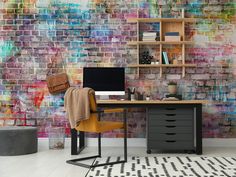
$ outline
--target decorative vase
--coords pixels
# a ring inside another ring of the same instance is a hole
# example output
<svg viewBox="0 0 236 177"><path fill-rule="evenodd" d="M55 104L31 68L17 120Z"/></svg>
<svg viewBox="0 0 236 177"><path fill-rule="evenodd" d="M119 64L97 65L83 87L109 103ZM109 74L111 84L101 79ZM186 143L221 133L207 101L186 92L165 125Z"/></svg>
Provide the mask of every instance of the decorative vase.
<svg viewBox="0 0 236 177"><path fill-rule="evenodd" d="M168 85L168 90L169 94L176 94L177 92L177 85Z"/></svg>

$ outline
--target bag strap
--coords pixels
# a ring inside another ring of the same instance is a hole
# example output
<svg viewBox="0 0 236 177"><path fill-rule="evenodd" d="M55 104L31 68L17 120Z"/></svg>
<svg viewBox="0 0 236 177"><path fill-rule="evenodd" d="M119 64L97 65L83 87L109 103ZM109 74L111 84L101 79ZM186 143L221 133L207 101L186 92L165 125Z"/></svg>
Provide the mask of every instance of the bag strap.
<svg viewBox="0 0 236 177"><path fill-rule="evenodd" d="M67 68L65 68L64 64L63 67L63 72L66 73L67 73Z"/></svg>

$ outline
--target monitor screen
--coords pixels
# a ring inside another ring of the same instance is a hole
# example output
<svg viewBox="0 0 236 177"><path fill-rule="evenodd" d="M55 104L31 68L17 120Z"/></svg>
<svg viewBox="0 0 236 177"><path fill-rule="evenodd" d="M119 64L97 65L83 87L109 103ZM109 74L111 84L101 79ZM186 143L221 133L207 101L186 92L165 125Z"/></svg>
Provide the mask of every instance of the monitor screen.
<svg viewBox="0 0 236 177"><path fill-rule="evenodd" d="M97 96L98 95L124 95L125 93L125 75L124 68L112 67L87 67L83 69L83 87L89 87L94 89Z"/></svg>

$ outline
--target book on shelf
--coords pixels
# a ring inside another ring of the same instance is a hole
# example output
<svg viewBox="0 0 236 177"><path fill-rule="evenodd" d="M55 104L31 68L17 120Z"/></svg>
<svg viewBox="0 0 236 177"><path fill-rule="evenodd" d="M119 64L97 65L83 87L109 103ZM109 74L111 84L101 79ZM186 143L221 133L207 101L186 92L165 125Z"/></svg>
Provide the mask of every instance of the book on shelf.
<svg viewBox="0 0 236 177"><path fill-rule="evenodd" d="M179 36L179 32L167 32L166 31L165 36Z"/></svg>
<svg viewBox="0 0 236 177"><path fill-rule="evenodd" d="M176 42L181 41L180 38L181 40L180 36L165 36L165 41L168 42Z"/></svg>
<svg viewBox="0 0 236 177"><path fill-rule="evenodd" d="M143 38L142 41L146 41L153 42L160 41L160 38L158 37L154 38Z"/></svg>
<svg viewBox="0 0 236 177"><path fill-rule="evenodd" d="M155 38L153 39L144 39L141 41L152 42L156 42Z"/></svg>
<svg viewBox="0 0 236 177"><path fill-rule="evenodd" d="M169 64L169 60L167 54L167 52L162 52L163 57L164 61L163 59L164 63L165 64Z"/></svg>
<svg viewBox="0 0 236 177"><path fill-rule="evenodd" d="M181 38L179 34L179 32L166 32L165 35L165 41L168 42L176 42L181 40Z"/></svg>
<svg viewBox="0 0 236 177"><path fill-rule="evenodd" d="M157 32L143 32L143 36L156 36L157 34Z"/></svg>
<svg viewBox="0 0 236 177"><path fill-rule="evenodd" d="M142 41L157 41L159 38L160 40L159 36L159 32L143 32L142 37Z"/></svg>
<svg viewBox="0 0 236 177"><path fill-rule="evenodd" d="M151 36L147 37L143 37L143 39L155 39L157 37L155 36Z"/></svg>

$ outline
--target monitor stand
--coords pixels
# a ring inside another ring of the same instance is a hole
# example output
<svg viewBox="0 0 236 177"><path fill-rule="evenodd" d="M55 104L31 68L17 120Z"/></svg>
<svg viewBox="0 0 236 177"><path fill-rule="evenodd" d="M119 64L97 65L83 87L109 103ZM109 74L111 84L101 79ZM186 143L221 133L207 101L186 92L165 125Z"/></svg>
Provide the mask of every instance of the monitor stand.
<svg viewBox="0 0 236 177"><path fill-rule="evenodd" d="M100 95L99 99L102 100L109 100L109 95Z"/></svg>

